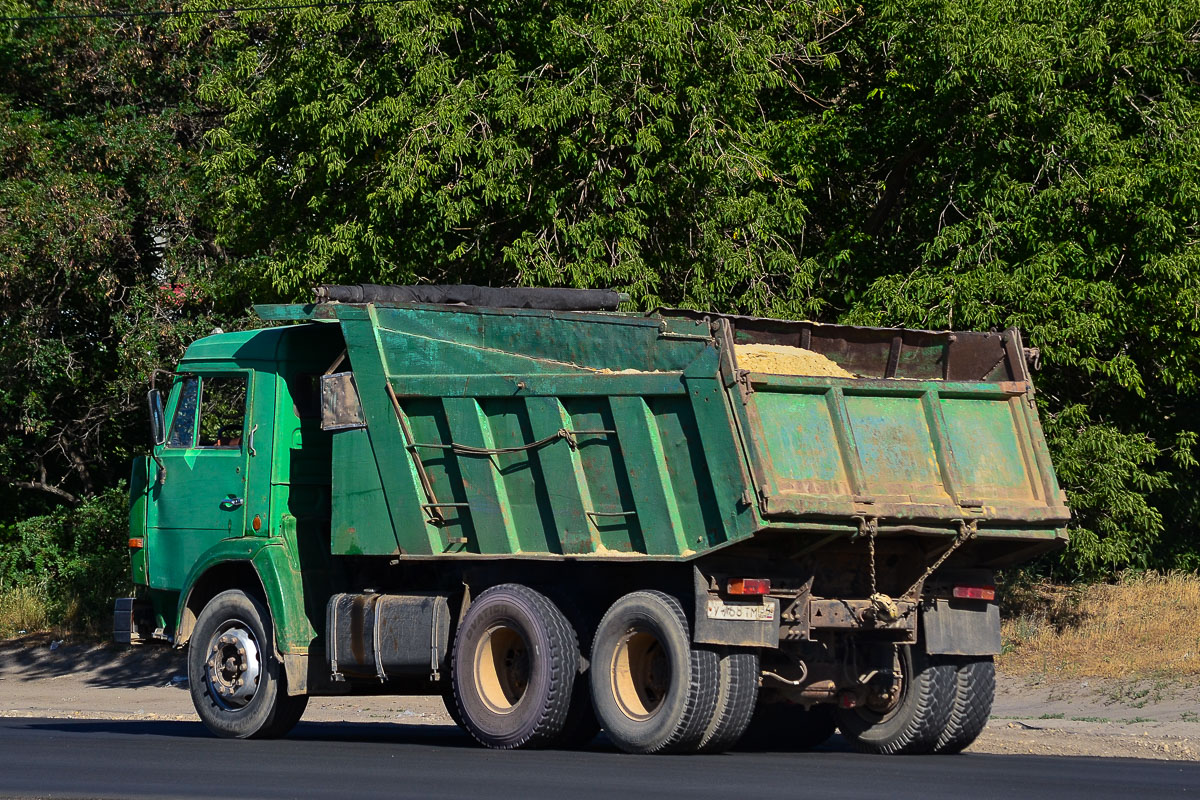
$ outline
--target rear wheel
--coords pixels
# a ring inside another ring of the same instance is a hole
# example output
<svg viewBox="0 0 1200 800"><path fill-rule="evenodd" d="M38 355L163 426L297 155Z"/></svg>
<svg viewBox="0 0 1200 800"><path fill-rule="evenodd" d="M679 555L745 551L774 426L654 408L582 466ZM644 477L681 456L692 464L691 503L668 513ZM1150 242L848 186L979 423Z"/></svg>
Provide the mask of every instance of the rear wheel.
<svg viewBox="0 0 1200 800"><path fill-rule="evenodd" d="M272 738L283 736L298 722L306 707L307 695L288 696L284 669L274 652L269 612L259 600L239 590L231 590L219 594L209 601L199 616L189 645L188 662L189 686L194 705L205 726L216 735L226 738Z"/></svg>
<svg viewBox="0 0 1200 800"><path fill-rule="evenodd" d="M578 647L573 629L556 606L542 594L519 584L504 584L484 591L471 605L455 638L452 678L454 697L460 724L479 742L491 748L506 749L543 747L557 742L565 729L579 663Z"/></svg>
<svg viewBox="0 0 1200 800"><path fill-rule="evenodd" d="M594 637L590 673L593 702L598 720L618 748L631 753L688 752L697 749L708 731L716 709L720 676L720 659L716 651L692 647L688 622L678 600L659 591L641 591L628 594L616 601L601 620Z"/></svg>
<svg viewBox="0 0 1200 800"><path fill-rule="evenodd" d="M899 680L890 700L851 708L838 708L835 713L838 726L845 737L858 749L865 752L884 754L911 754L932 752L950 719L955 677L954 667L934 661L920 649L906 645L897 647L895 668L899 670Z"/></svg>
<svg viewBox="0 0 1200 800"><path fill-rule="evenodd" d="M717 753L726 751L735 745L745 732L754 714L759 687L760 665L759 655L756 651L725 648L718 648L720 658L718 694L714 713L699 746L699 752Z"/></svg>
<svg viewBox="0 0 1200 800"><path fill-rule="evenodd" d="M980 657L959 657L951 659L950 663L956 670L950 719L935 745L934 752L950 754L960 752L974 742L987 724L995 695L995 670L992 656Z"/></svg>

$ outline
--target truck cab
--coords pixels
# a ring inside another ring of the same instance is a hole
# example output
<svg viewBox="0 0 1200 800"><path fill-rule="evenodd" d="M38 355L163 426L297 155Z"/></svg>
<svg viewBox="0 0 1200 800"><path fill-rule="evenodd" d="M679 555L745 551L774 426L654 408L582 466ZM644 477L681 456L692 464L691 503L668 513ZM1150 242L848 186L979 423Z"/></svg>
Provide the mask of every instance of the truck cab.
<svg viewBox="0 0 1200 800"><path fill-rule="evenodd" d="M192 343L167 384L163 401L151 396L151 407L161 401L160 429L150 455L135 462L131 511L131 550L134 582L148 586L149 605L139 605L137 617L142 623L123 626L131 639L155 638L183 645L203 604L238 571L262 587L279 586L280 605L292 608L279 650L305 652L323 618L323 605L309 611L282 601L290 576L303 574L309 583L327 575L331 435L320 427L319 376L343 350L337 325L311 324L212 335Z"/></svg>

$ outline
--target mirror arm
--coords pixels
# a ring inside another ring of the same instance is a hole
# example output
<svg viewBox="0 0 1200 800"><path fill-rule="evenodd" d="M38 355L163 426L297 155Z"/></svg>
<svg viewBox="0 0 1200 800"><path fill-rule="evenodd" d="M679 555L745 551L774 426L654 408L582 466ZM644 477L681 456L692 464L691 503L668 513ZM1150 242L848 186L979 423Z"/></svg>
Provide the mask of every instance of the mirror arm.
<svg viewBox="0 0 1200 800"><path fill-rule="evenodd" d="M155 485L161 485L165 484L167 473L166 466L157 453L152 450L151 453L151 458L154 460L158 467Z"/></svg>

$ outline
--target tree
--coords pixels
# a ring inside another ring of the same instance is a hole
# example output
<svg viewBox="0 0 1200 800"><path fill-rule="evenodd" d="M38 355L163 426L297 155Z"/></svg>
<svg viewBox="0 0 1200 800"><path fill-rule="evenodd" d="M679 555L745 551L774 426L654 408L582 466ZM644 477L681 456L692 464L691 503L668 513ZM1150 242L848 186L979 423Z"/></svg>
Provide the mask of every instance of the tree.
<svg viewBox="0 0 1200 800"><path fill-rule="evenodd" d="M173 35L128 19L56 19L4 24L0 31L0 360L5 364L5 380L0 389L0 524L70 504L116 484L127 473L129 454L144 449L147 438L143 397L149 372L177 358L183 344L214 324L204 316L219 308L215 299L232 279L208 274L213 262L200 213L205 187L196 150L206 119L191 100L196 64ZM49 12L44 4L6 3L3 10L14 17ZM82 1L53 11L87 13L102 7Z"/></svg>
<svg viewBox="0 0 1200 800"><path fill-rule="evenodd" d="M937 328L1019 326L1042 352L1041 402L1056 459L1078 514L1069 565L1087 575L1195 557L1196 545L1160 535L1195 523L1194 427L1186 409L1195 400L1200 351L1200 265L1197 261L1199 10L1190 0L1072 0L1053 9L1005 0L895 0L850 7L824 0L732 6L695 0L462 4L425 2L246 14L195 24L192 36L211 35L224 66L210 72L200 96L227 113L208 138L207 172L219 187L218 226L222 243L260 264L278 293L296 298L321 281L455 281L620 287L643 309L666 302L750 313Z"/></svg>
<svg viewBox="0 0 1200 800"><path fill-rule="evenodd" d="M1200 11L1192 0L1070 0L1051 10L1007 0L885 0L852 7L826 0L733 6L698 0L553 0L543 3L413 1L306 9L200 13L176 20L68 19L7 23L0 30L0 354L11 377L0 389L0 462L7 521L72 503L116 482L144 438L140 391L151 369L171 364L185 343L215 324L243 324L246 300L299 299L320 282L460 282L611 286L628 291L639 308L670 304L833 321L938 328L1020 327L1043 355L1039 400L1057 465L1078 514L1067 564L1078 574L1101 575L1130 565L1200 565L1200 550L1188 536L1197 520L1194 406L1200 372L1200 119ZM17 17L49 7L8 0L0 8ZM96 11L94 0L75 0L55 11Z"/></svg>
<svg viewBox="0 0 1200 800"><path fill-rule="evenodd" d="M880 184L877 199L855 232L856 263L885 264L847 315L851 321L898 323L922 327L1021 327L1043 354L1042 406L1059 470L1079 516L1069 556L1074 567L1091 575L1154 563L1160 532L1194 529L1195 516L1163 517L1163 510L1183 511L1175 497L1194 494L1197 478L1191 453L1195 425L1185 410L1200 381L1200 135L1200 93L1194 77L1200 67L1200 7L1188 2L1069 2L1050 13L1021 4L971 2L891 4L865 27L862 45L885 79L861 94L839 135L888 142L891 155L870 167ZM1176 538L1156 556L1166 562L1196 552L1196 546Z"/></svg>
<svg viewBox="0 0 1200 800"><path fill-rule="evenodd" d="M816 264L803 258L804 204L810 166L788 157L815 122L762 100L785 95L804 65L822 63L819 42L847 23L845 16L790 2L781 9L722 9L690 3L553 3L546 6L418 2L389 5L244 14L236 24L204 23L230 67L213 73L201 90L205 101L229 110L224 124L210 134L209 172L221 187L219 220L223 243L241 253L257 253L278 290L297 296L329 280L515 282L560 285L621 285L647 307L659 301L751 306L819 308L810 275Z"/></svg>

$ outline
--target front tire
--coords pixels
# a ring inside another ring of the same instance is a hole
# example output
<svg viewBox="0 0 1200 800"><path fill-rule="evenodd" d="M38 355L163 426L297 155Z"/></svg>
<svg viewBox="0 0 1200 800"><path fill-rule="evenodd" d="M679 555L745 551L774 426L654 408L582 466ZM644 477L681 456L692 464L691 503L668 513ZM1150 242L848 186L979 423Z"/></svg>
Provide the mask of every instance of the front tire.
<svg viewBox="0 0 1200 800"><path fill-rule="evenodd" d="M952 666L932 659L920 649L905 645L897 647L898 663L901 675L899 695L890 708L874 709L869 707L839 708L835 712L839 729L855 748L864 752L882 754L916 754L932 752L950 720L954 690L955 673Z"/></svg>
<svg viewBox="0 0 1200 800"><path fill-rule="evenodd" d="M452 676L454 697L461 725L482 745L498 749L549 747L560 739L565 729L580 658L575 633L561 611L545 596L520 584L501 584L485 591L472 603L455 638Z"/></svg>
<svg viewBox="0 0 1200 800"><path fill-rule="evenodd" d="M198 715L211 732L222 738L276 738L284 735L299 721L307 704L307 695L288 696L284 669L274 651L270 615L261 601L239 590L229 590L216 595L201 612L190 641L188 657L189 689Z"/></svg>
<svg viewBox="0 0 1200 800"><path fill-rule="evenodd" d="M610 607L598 626L593 642L590 676L593 702L598 720L614 744L623 751L633 753L693 752L700 746L716 710L721 664L717 652L692 646L688 623L678 599L657 591L638 591L623 596Z"/></svg>

